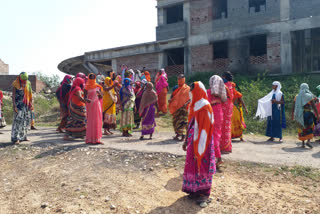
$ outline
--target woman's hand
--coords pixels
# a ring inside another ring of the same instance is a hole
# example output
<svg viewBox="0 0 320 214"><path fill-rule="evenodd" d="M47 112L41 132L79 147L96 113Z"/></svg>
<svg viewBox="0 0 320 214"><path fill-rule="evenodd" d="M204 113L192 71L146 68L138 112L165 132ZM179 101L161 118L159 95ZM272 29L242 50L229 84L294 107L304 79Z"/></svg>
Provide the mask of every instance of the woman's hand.
<svg viewBox="0 0 320 214"><path fill-rule="evenodd" d="M16 106L14 106L14 110L17 114L18 112L18 110Z"/></svg>
<svg viewBox="0 0 320 214"><path fill-rule="evenodd" d="M84 100L88 103L91 103L91 100L89 99Z"/></svg>
<svg viewBox="0 0 320 214"><path fill-rule="evenodd" d="M187 151L187 143L186 140L182 146L183 150L186 151Z"/></svg>

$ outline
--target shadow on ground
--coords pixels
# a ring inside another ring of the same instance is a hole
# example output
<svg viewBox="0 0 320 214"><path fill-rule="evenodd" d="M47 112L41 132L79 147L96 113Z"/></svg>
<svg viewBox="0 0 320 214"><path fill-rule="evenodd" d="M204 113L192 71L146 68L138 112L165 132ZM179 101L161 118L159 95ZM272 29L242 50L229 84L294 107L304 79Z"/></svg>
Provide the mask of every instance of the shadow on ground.
<svg viewBox="0 0 320 214"><path fill-rule="evenodd" d="M164 145L177 144L182 143L180 141L176 141L169 139L171 140L165 140L157 142L150 142L145 145L150 145L148 146L153 145Z"/></svg>
<svg viewBox="0 0 320 214"><path fill-rule="evenodd" d="M201 209L195 202L190 200L187 196L184 196L169 206L167 207L158 207L148 213L149 214L159 214L172 213L187 214L191 214L198 213Z"/></svg>
<svg viewBox="0 0 320 214"><path fill-rule="evenodd" d="M169 191L176 192L181 191L183 181L183 177L181 174L181 176L173 178L170 179L165 186L165 190L166 189Z"/></svg>

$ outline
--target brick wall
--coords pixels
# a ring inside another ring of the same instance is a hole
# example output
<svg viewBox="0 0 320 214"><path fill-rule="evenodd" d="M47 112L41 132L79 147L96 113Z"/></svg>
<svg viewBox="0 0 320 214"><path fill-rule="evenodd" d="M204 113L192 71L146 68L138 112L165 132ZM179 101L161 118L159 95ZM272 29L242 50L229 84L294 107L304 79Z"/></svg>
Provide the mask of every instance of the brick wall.
<svg viewBox="0 0 320 214"><path fill-rule="evenodd" d="M12 90L12 85L13 81L17 78L17 75L2 75L0 79L0 88L1 90L10 91ZM37 79L35 75L29 75L29 79L31 83L33 91L38 93L39 92L43 90L46 86L43 82Z"/></svg>
<svg viewBox="0 0 320 214"><path fill-rule="evenodd" d="M152 54L146 54L131 56L118 58L116 59L117 63L117 71L119 74L120 70L120 66L123 64L127 65L130 68L134 70L142 70L143 67L146 67L147 70L151 72L150 73L153 77L155 74L155 70L158 70L159 60L159 55L158 53L154 53Z"/></svg>
<svg viewBox="0 0 320 214"><path fill-rule="evenodd" d="M213 1L211 0L191 0L190 3L190 21L191 33L192 35L201 33L201 26L212 21L213 17L213 10L212 5Z"/></svg>
<svg viewBox="0 0 320 214"><path fill-rule="evenodd" d="M9 74L9 65L4 63L0 58L0 75L4 75Z"/></svg>

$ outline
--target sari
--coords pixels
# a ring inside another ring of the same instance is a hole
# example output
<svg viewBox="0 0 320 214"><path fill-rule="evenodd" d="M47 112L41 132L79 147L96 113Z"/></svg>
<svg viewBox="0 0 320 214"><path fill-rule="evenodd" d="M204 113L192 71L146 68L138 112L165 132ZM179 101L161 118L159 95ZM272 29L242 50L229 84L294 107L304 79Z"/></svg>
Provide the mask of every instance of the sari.
<svg viewBox="0 0 320 214"><path fill-rule="evenodd" d="M100 100L97 93L102 90L102 87L98 84L96 82L96 78L92 79L89 78L86 84L85 89L87 92L87 98L91 101L90 103L86 102L87 116L87 120L86 137L85 142L86 140L86 144L99 144L101 143L102 133L102 108ZM95 75L93 74L89 74L90 78L90 75Z"/></svg>
<svg viewBox="0 0 320 214"><path fill-rule="evenodd" d="M232 152L232 148L231 131L231 122L233 110L233 106L234 90L233 83L229 81L225 83L225 84L227 92L227 101L223 103L222 102L223 119L222 130L222 134L220 144L220 148L221 152Z"/></svg>
<svg viewBox="0 0 320 214"><path fill-rule="evenodd" d="M103 114L104 120L103 128L108 129L116 129L116 104L118 100L116 90L115 92L115 88L113 88L108 91L106 90L103 91ZM105 86L109 88L113 86L115 84L110 77L107 77L105 80Z"/></svg>
<svg viewBox="0 0 320 214"><path fill-rule="evenodd" d="M79 90L81 93L82 98L84 96L82 90L85 80L79 77L74 80L74 81L71 89L68 103L69 107L69 115L67 119L66 128L66 135L76 138L83 138L86 134L86 107L85 103L80 100L79 99L76 94Z"/></svg>
<svg viewBox="0 0 320 214"><path fill-rule="evenodd" d="M142 83L141 85L141 82L136 82L136 86L134 90L135 96L136 96L135 103L136 109L134 115L134 123L135 123L138 128L139 126L141 121L141 117L139 113L140 105L142 97L144 91L144 87Z"/></svg>
<svg viewBox="0 0 320 214"><path fill-rule="evenodd" d="M314 126L316 119L315 115L312 111L312 102L314 102L315 98L315 96L309 91L309 87L308 84L304 83L300 85L300 90L299 94L295 97L295 101L294 118L298 123L299 124L298 131L299 140L304 141L313 139L314 135L313 133L314 131Z"/></svg>
<svg viewBox="0 0 320 214"><path fill-rule="evenodd" d="M120 130L123 131L128 131L128 133L131 133L134 126L134 115L135 99L135 95L133 90L130 85L131 81L131 79L127 78L124 79L124 84L121 89L120 92L120 97L122 109L120 123Z"/></svg>
<svg viewBox="0 0 320 214"><path fill-rule="evenodd" d="M178 88L173 91L172 96L170 100L169 106L169 110L173 117L173 125L175 133L183 137L186 133L188 124L188 110L189 106L188 103L190 99L189 96L190 88L189 86L185 84L185 78L182 78L178 80Z"/></svg>
<svg viewBox="0 0 320 214"><path fill-rule="evenodd" d="M156 89L158 97L158 104L159 112L167 113L167 96L168 88L167 90L168 84L167 80L164 75L160 75L156 80Z"/></svg>
<svg viewBox="0 0 320 214"><path fill-rule="evenodd" d="M212 183L212 177L216 170L214 146L212 134L213 134L213 112L210 104L207 99L206 91L204 85L200 82L194 82L195 86L191 93L192 93L192 101L190 106L189 121L187 137L187 152L183 177L182 191L191 194L210 196Z"/></svg>
<svg viewBox="0 0 320 214"><path fill-rule="evenodd" d="M237 138L242 138L243 132L246 128L246 125L244 120L243 113L242 104L240 100L241 99L243 95L235 89L234 89L235 91L233 112L231 126L231 137L232 139Z"/></svg>
<svg viewBox="0 0 320 214"><path fill-rule="evenodd" d="M142 135L144 135L153 134L156 126L155 117L155 106L154 106L158 99L156 92L153 89L153 84L149 81L146 86L146 89L142 96L139 111L139 115L141 116L142 120Z"/></svg>
<svg viewBox="0 0 320 214"><path fill-rule="evenodd" d="M27 140L27 136L28 128L30 125L31 114L32 100L32 93L31 84L29 80L28 79L28 75L24 72L22 72L13 83L12 86L14 87L15 91L15 98L14 96L15 103L16 109L17 107L17 112L14 111L14 115L11 134L11 141L15 143L15 142L20 141L25 141ZM22 81L26 84L24 90L21 86Z"/></svg>

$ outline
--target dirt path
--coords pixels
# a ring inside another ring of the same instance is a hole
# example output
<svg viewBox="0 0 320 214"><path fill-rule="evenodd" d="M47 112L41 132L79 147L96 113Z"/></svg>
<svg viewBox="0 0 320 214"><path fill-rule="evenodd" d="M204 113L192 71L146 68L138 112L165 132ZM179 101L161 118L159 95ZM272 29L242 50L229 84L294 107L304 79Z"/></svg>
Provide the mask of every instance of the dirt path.
<svg viewBox="0 0 320 214"><path fill-rule="evenodd" d="M310 166L316 168L320 168L320 143L313 143L314 147L313 149L305 149L299 148L301 145L298 140L293 137L286 137L283 143L273 142L266 142L267 137L251 135L245 136L246 142L233 141L233 153L223 156L225 159L246 161L270 164L280 164L291 166L297 165ZM166 132L156 132L152 140L139 141L139 132L134 132L134 136L131 138L122 138L117 130L114 136L104 136L103 139L104 145L99 145L98 148L110 148L122 150L131 150L147 152L164 152L179 155L185 155L181 148L182 143L171 140L172 138L172 133ZM45 145L71 146L72 148L76 148L80 146L86 147L83 140L78 140L71 142L64 142L62 139L63 135L56 133L54 128L40 128L39 130L30 132L29 137L31 141L23 144L30 144L41 147ZM5 134L0 135L0 142L4 142L4 144L0 144L0 148L10 143L10 128L8 127L2 131Z"/></svg>

